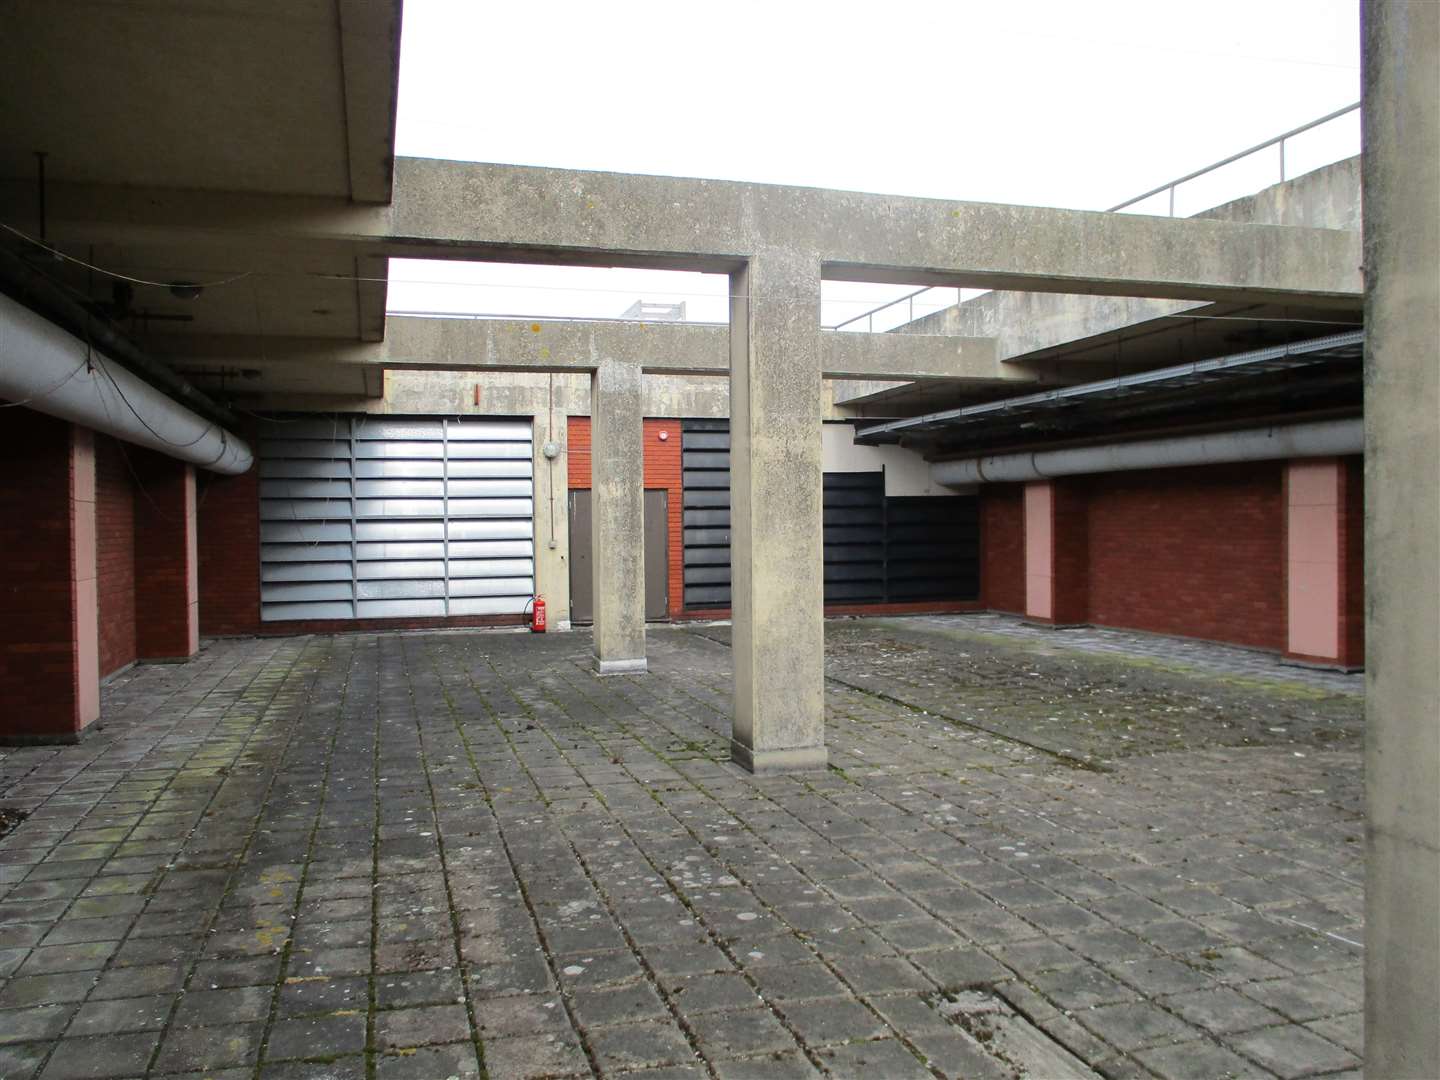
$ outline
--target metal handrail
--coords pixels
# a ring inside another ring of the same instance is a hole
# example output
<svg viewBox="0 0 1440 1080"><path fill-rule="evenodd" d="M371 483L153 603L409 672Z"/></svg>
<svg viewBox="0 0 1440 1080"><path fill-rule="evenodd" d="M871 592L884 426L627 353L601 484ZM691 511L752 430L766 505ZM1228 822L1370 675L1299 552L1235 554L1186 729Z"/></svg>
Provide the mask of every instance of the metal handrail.
<svg viewBox="0 0 1440 1080"><path fill-rule="evenodd" d="M1360 108L1360 102L1356 102L1234 154L1109 208L1103 212L1114 213L1169 190L1169 217L1175 217L1175 189L1180 185L1217 170L1260 151L1279 145L1280 182L1286 181L1285 157L1285 144L1286 140L1334 120ZM909 316L906 322L914 320L914 298L938 286L927 286L834 325L829 329L838 330L863 320L867 321L867 330L873 333L873 316L900 303L909 303Z"/></svg>
<svg viewBox="0 0 1440 1080"><path fill-rule="evenodd" d="M1166 191L1170 192L1169 216L1174 216L1174 190L1180 185L1272 146L1278 145L1280 149L1280 182L1286 181L1284 146L1286 140L1329 122L1360 108L1360 102L1356 102L1204 167L1109 208L1106 212L1116 212Z"/></svg>
<svg viewBox="0 0 1440 1080"><path fill-rule="evenodd" d="M926 286L854 317L841 322L828 329L838 330L850 324L864 319L868 320L867 327L869 331L873 333L873 315L901 303L909 302L909 316L907 321L913 321L914 317L913 298L936 287Z"/></svg>

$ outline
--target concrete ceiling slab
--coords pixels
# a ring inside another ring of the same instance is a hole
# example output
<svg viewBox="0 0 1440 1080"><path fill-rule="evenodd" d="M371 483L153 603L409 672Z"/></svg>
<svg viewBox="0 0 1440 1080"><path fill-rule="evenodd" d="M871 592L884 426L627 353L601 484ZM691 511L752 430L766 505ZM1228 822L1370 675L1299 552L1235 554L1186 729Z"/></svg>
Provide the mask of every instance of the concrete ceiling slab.
<svg viewBox="0 0 1440 1080"><path fill-rule="evenodd" d="M36 173L35 151L45 151L47 175L56 180L147 187L331 196L386 202L390 194L400 15L400 0L18 0L5 6L5 29L0 44L0 177L31 180Z"/></svg>

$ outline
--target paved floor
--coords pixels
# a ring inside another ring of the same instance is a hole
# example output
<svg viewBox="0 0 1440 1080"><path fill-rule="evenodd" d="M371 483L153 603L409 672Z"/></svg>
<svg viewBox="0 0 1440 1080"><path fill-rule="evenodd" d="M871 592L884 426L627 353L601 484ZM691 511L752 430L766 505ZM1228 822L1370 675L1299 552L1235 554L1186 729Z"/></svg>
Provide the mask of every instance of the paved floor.
<svg viewBox="0 0 1440 1080"><path fill-rule="evenodd" d="M101 729L78 748L0 750L0 805L29 813L0 843L0 1077L513 1077L536 1076L891 1077L1053 1075L1196 1077L1344 1074L1359 1068L1362 846L1359 700L1286 668L1243 672L1101 656L959 620L829 623L828 772L757 780L726 763L730 655L723 627L651 630L651 675L600 680L588 674L589 636L482 633L347 636L210 642L191 664L137 668L108 687Z"/></svg>

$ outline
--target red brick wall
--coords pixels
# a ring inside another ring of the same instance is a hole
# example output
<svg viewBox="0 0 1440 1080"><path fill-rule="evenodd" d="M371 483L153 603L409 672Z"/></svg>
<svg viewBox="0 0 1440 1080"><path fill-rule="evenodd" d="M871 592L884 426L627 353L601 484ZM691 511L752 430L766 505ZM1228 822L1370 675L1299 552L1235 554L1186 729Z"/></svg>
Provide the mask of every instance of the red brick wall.
<svg viewBox="0 0 1440 1080"><path fill-rule="evenodd" d="M983 485L980 490L981 557L980 572L981 599L984 607L992 610L1022 614L1025 608L1025 555L1023 485L1015 484Z"/></svg>
<svg viewBox="0 0 1440 1080"><path fill-rule="evenodd" d="M568 485L571 490L591 488L591 422L589 417L572 416L567 419L567 443Z"/></svg>
<svg viewBox="0 0 1440 1080"><path fill-rule="evenodd" d="M174 660L191 656L198 644L194 635L191 586L192 556L190 544L195 502L194 477L190 465L143 449L131 455L142 490L138 493L135 509L135 576L138 593L137 653L141 658Z"/></svg>
<svg viewBox="0 0 1440 1080"><path fill-rule="evenodd" d="M258 465L245 474L233 477L204 472L197 474L197 500L200 634L204 635L248 635L260 632L260 573L259 482ZM254 447L253 433L246 433Z"/></svg>
<svg viewBox="0 0 1440 1080"><path fill-rule="evenodd" d="M75 604L73 517L71 511L72 472L71 425L21 407L5 409L0 424L0 472L7 478L0 485L0 552L4 553L5 573L0 582L0 736L75 733L79 694L74 620Z"/></svg>
<svg viewBox="0 0 1440 1080"><path fill-rule="evenodd" d="M683 612L683 507L681 425L678 419L645 419L644 424L644 473L643 484L646 489L664 489L668 491L667 509L669 615L674 618ZM573 489L589 489L591 485L591 422L589 417L568 417L567 451L569 487ZM663 432L667 436L663 442L659 437Z"/></svg>
<svg viewBox="0 0 1440 1080"><path fill-rule="evenodd" d="M1281 461L1229 466L1141 471L1066 479L1085 498L1089 556L1089 620L1097 625L1138 629L1279 650L1286 646L1284 511Z"/></svg>
<svg viewBox="0 0 1440 1080"><path fill-rule="evenodd" d="M103 435L96 435L96 487L99 671L102 678L137 659L136 597L134 569L135 543L135 490L132 475L123 454L139 452Z"/></svg>
<svg viewBox="0 0 1440 1080"><path fill-rule="evenodd" d="M1058 625L1081 624L1091 621L1090 610L1089 582L1092 575L1088 524L1090 498L1083 478L1061 478L1053 482L1052 557L1054 576L1051 620Z"/></svg>

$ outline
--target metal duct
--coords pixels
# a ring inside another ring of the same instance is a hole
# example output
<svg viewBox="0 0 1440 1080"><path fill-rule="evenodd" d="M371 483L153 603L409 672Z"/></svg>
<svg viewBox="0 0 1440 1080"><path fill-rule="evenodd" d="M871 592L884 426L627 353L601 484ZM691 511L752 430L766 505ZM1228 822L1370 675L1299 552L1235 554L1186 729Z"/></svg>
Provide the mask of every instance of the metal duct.
<svg viewBox="0 0 1440 1080"><path fill-rule="evenodd" d="M1059 476L1295 458L1357 454L1363 452L1364 430L1361 417L1244 430L1065 449L1005 454L935 463L930 467L933 481L951 488L978 483L1029 481Z"/></svg>
<svg viewBox="0 0 1440 1080"><path fill-rule="evenodd" d="M221 426L202 418L63 329L7 297L0 295L0 397L216 472L233 475L244 473L252 466L252 452L245 442Z"/></svg>

